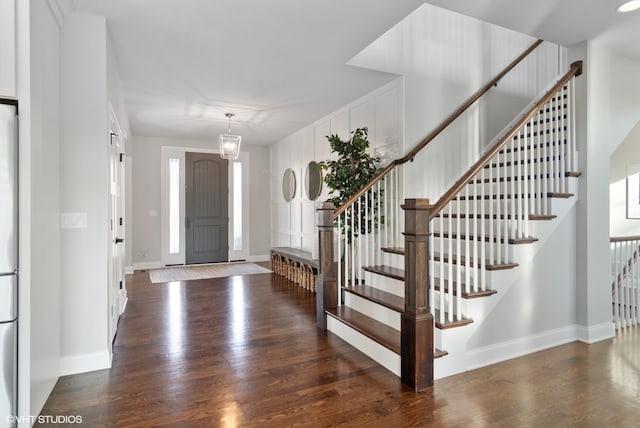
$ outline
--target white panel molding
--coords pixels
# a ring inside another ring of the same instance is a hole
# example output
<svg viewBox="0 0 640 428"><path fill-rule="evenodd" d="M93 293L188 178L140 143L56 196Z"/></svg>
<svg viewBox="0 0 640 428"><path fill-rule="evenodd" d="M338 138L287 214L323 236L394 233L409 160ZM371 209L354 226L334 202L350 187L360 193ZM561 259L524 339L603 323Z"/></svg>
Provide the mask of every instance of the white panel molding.
<svg viewBox="0 0 640 428"><path fill-rule="evenodd" d="M60 376L63 376L100 370L110 368L111 366L111 356L109 352L105 350L104 352L93 353L61 358L60 363Z"/></svg>
<svg viewBox="0 0 640 428"><path fill-rule="evenodd" d="M577 331L577 340L584 343L591 344L604 340L610 339L615 337L615 327L613 322L607 322L599 324L593 326L587 327L579 325L576 327Z"/></svg>

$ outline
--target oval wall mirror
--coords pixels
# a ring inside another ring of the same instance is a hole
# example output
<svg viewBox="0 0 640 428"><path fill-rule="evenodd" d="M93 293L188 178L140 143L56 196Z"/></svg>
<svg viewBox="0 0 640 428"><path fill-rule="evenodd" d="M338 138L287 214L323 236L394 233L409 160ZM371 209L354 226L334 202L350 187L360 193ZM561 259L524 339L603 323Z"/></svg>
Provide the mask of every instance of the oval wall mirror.
<svg viewBox="0 0 640 428"><path fill-rule="evenodd" d="M296 187L296 180L294 171L290 168L285 170L283 175L282 190L285 201L289 202L295 197Z"/></svg>
<svg viewBox="0 0 640 428"><path fill-rule="evenodd" d="M322 190L322 172L319 164L314 161L310 161L306 168L305 177L305 188L306 194L309 200L313 201L317 199L320 195Z"/></svg>

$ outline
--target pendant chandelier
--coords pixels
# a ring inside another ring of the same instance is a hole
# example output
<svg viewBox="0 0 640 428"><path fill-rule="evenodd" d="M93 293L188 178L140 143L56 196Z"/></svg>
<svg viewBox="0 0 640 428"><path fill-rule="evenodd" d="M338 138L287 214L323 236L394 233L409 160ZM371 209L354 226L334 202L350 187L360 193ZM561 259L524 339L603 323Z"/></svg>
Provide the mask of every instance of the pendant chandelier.
<svg viewBox="0 0 640 428"><path fill-rule="evenodd" d="M226 159L236 159L239 157L241 140L241 136L237 135L231 134L231 118L235 115L232 113L226 113L225 115L228 119L228 134L221 134L219 137L219 142L220 154L221 158Z"/></svg>

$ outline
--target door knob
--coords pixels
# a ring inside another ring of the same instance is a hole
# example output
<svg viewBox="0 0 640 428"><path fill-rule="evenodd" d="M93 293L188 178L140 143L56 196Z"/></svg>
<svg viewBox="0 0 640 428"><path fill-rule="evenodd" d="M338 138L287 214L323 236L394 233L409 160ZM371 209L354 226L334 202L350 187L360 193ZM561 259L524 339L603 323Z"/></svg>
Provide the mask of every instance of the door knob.
<svg viewBox="0 0 640 428"><path fill-rule="evenodd" d="M114 242L117 244L120 243L124 242L124 239L123 239L116 237Z"/></svg>

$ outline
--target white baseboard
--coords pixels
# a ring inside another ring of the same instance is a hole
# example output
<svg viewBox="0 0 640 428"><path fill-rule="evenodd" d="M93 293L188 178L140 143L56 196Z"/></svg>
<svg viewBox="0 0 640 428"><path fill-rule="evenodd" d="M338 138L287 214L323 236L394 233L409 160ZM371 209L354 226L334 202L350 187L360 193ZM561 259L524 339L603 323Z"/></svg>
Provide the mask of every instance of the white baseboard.
<svg viewBox="0 0 640 428"><path fill-rule="evenodd" d="M133 274L134 272L134 267L132 266L125 266L125 274Z"/></svg>
<svg viewBox="0 0 640 428"><path fill-rule="evenodd" d="M615 337L615 327L613 322L607 322L588 327L582 326L576 326L577 332L577 340L588 344L592 344L597 342Z"/></svg>
<svg viewBox="0 0 640 428"><path fill-rule="evenodd" d="M68 357L62 357L60 361L60 376L63 376L100 370L110 368L111 366L111 354L107 351L97 353L80 355Z"/></svg>
<svg viewBox="0 0 640 428"><path fill-rule="evenodd" d="M469 364L466 370L471 370L508 360L557 346L576 341L577 337L577 329L575 325L569 326L503 342L473 350L469 352Z"/></svg>
<svg viewBox="0 0 640 428"><path fill-rule="evenodd" d="M256 256L249 256L248 261L251 262L265 262L270 261L270 255L258 255Z"/></svg>
<svg viewBox="0 0 640 428"><path fill-rule="evenodd" d="M135 270L143 270L161 268L165 267L162 263L161 261L156 261L154 262L134 263L133 268Z"/></svg>

